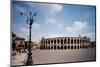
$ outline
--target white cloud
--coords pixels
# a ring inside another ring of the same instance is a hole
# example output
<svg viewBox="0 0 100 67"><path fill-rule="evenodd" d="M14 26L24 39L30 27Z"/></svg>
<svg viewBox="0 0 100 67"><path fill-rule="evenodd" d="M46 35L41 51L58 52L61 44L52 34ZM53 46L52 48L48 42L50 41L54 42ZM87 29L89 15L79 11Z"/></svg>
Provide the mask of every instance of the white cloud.
<svg viewBox="0 0 100 67"><path fill-rule="evenodd" d="M41 25L36 22L33 23L33 28L38 29L39 29Z"/></svg>
<svg viewBox="0 0 100 67"><path fill-rule="evenodd" d="M70 26L65 28L67 32L77 32L82 30L87 27L87 22L85 21L76 21Z"/></svg>
<svg viewBox="0 0 100 67"><path fill-rule="evenodd" d="M23 27L19 29L22 31L25 32L29 31L28 30L28 29Z"/></svg>
<svg viewBox="0 0 100 67"><path fill-rule="evenodd" d="M63 5L55 4L51 4L47 6L50 7L52 12L58 12L62 10L63 9Z"/></svg>
<svg viewBox="0 0 100 67"><path fill-rule="evenodd" d="M46 17L46 23L49 24L56 24L56 20L54 18Z"/></svg>
<svg viewBox="0 0 100 67"><path fill-rule="evenodd" d="M80 34L81 37L88 36L86 37L90 38L91 41L95 41L95 32L91 32L89 33L73 33L69 34L69 33L64 34L66 33L61 34L53 33L43 36L46 38L50 38L61 37L78 37Z"/></svg>
<svg viewBox="0 0 100 67"><path fill-rule="evenodd" d="M57 4L47 4L43 3L45 4L37 3L28 2L27 4L31 7L34 8L35 6L35 9L39 10L41 13L41 11L45 13L46 11L46 13L51 15L55 15L56 12L60 12L63 8L63 5Z"/></svg>
<svg viewBox="0 0 100 67"><path fill-rule="evenodd" d="M59 23L58 26L59 27L63 27L63 24Z"/></svg>
<svg viewBox="0 0 100 67"><path fill-rule="evenodd" d="M63 23L60 22L60 20L58 20L52 17L46 17L45 19L45 23L49 25L50 27L51 25L57 27L61 27L59 28L63 27Z"/></svg>

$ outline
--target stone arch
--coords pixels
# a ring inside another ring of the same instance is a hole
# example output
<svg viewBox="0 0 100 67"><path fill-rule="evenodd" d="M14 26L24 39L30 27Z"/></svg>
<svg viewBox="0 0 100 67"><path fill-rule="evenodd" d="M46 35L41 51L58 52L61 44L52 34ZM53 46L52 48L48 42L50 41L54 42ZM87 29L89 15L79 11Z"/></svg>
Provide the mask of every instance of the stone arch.
<svg viewBox="0 0 100 67"><path fill-rule="evenodd" d="M74 49L76 49L76 45L74 45Z"/></svg>
<svg viewBox="0 0 100 67"><path fill-rule="evenodd" d="M60 41L59 42L59 38L57 41L58 45Z"/></svg>
<svg viewBox="0 0 100 67"><path fill-rule="evenodd" d="M57 46L57 49L60 49L60 46Z"/></svg>
<svg viewBox="0 0 100 67"><path fill-rule="evenodd" d="M71 39L71 44L73 44L73 39Z"/></svg>
<svg viewBox="0 0 100 67"><path fill-rule="evenodd" d="M67 49L66 45L65 47L64 45L64 49Z"/></svg>
<svg viewBox="0 0 100 67"><path fill-rule="evenodd" d="M78 44L77 49L79 49L79 45Z"/></svg>
<svg viewBox="0 0 100 67"><path fill-rule="evenodd" d="M61 39L61 44L63 44L63 39Z"/></svg>
<svg viewBox="0 0 100 67"><path fill-rule="evenodd" d="M48 40L48 44L50 44L50 40Z"/></svg>
<svg viewBox="0 0 100 67"><path fill-rule="evenodd" d="M68 49L70 49L70 46L68 44Z"/></svg>
<svg viewBox="0 0 100 67"><path fill-rule="evenodd" d="M46 51L48 49L47 45L46 47Z"/></svg>
<svg viewBox="0 0 100 67"><path fill-rule="evenodd" d="M79 44L79 39L77 39L77 44Z"/></svg>
<svg viewBox="0 0 100 67"><path fill-rule="evenodd" d="M73 49L73 45L71 45L71 49Z"/></svg>
<svg viewBox="0 0 100 67"><path fill-rule="evenodd" d="M64 44L68 43L67 42L65 38L64 40Z"/></svg>
<svg viewBox="0 0 100 67"><path fill-rule="evenodd" d="M51 40L51 43L53 43L53 40Z"/></svg>
<svg viewBox="0 0 100 67"><path fill-rule="evenodd" d="M63 49L63 46L61 46L61 49Z"/></svg>
<svg viewBox="0 0 100 67"><path fill-rule="evenodd" d="M53 46L51 46L51 49L53 49Z"/></svg>
<svg viewBox="0 0 100 67"><path fill-rule="evenodd" d="M54 49L56 49L56 46L54 46Z"/></svg>
<svg viewBox="0 0 100 67"><path fill-rule="evenodd" d="M76 39L74 39L74 44L76 44Z"/></svg>
<svg viewBox="0 0 100 67"><path fill-rule="evenodd" d="M56 44L56 40L54 40L54 44Z"/></svg>
<svg viewBox="0 0 100 67"><path fill-rule="evenodd" d="M70 38L68 38L68 44L70 44Z"/></svg>
<svg viewBox="0 0 100 67"><path fill-rule="evenodd" d="M50 46L48 46L49 51L50 50Z"/></svg>

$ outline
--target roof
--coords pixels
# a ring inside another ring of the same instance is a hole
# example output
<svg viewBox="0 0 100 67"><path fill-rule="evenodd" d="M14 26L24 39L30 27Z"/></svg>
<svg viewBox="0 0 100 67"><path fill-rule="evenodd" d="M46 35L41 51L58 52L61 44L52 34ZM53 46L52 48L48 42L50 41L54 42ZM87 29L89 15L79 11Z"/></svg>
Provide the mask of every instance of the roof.
<svg viewBox="0 0 100 67"><path fill-rule="evenodd" d="M54 39L61 39L72 38L85 38L83 37L56 37L52 38L44 38L44 40L47 39L45 40Z"/></svg>
<svg viewBox="0 0 100 67"><path fill-rule="evenodd" d="M15 39L16 40L25 40L25 39L17 36Z"/></svg>

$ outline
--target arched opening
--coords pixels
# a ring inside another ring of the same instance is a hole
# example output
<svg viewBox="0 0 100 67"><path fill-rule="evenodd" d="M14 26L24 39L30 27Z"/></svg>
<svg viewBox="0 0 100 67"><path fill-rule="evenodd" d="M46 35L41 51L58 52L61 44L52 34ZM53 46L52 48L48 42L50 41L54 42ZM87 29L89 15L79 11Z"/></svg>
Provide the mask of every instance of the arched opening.
<svg viewBox="0 0 100 67"><path fill-rule="evenodd" d="M58 45L59 43L59 38L57 41Z"/></svg>
<svg viewBox="0 0 100 67"><path fill-rule="evenodd" d="M79 38L77 41L77 44L79 44Z"/></svg>
<svg viewBox="0 0 100 67"><path fill-rule="evenodd" d="M74 44L76 44L76 38L74 41Z"/></svg>
<svg viewBox="0 0 100 67"><path fill-rule="evenodd" d="M68 37L68 44L70 44L70 39Z"/></svg>
<svg viewBox="0 0 100 67"><path fill-rule="evenodd" d="M48 40L48 44L50 44L50 40Z"/></svg>
<svg viewBox="0 0 100 67"><path fill-rule="evenodd" d="M53 46L51 46L51 49L53 49Z"/></svg>
<svg viewBox="0 0 100 67"><path fill-rule="evenodd" d="M54 46L54 49L56 49L56 46Z"/></svg>
<svg viewBox="0 0 100 67"><path fill-rule="evenodd" d="M73 39L71 39L71 44L73 44Z"/></svg>
<svg viewBox="0 0 100 67"><path fill-rule="evenodd" d="M57 45L57 49L60 49L59 45L58 47Z"/></svg>
<svg viewBox="0 0 100 67"><path fill-rule="evenodd" d="M76 45L75 44L74 49L76 49Z"/></svg>
<svg viewBox="0 0 100 67"><path fill-rule="evenodd" d="M51 40L51 43L53 43L53 40Z"/></svg>
<svg viewBox="0 0 100 67"><path fill-rule="evenodd" d="M61 44L63 44L63 39L61 39Z"/></svg>
<svg viewBox="0 0 100 67"><path fill-rule="evenodd" d="M65 49L68 47L64 46L64 50Z"/></svg>
<svg viewBox="0 0 100 67"><path fill-rule="evenodd" d="M63 49L63 46L61 46L61 49Z"/></svg>
<svg viewBox="0 0 100 67"><path fill-rule="evenodd" d="M56 40L54 40L54 44L56 44Z"/></svg>
<svg viewBox="0 0 100 67"><path fill-rule="evenodd" d="M46 51L48 49L47 45L46 47Z"/></svg>
<svg viewBox="0 0 100 67"><path fill-rule="evenodd" d="M72 44L71 49L73 49L73 45Z"/></svg>
<svg viewBox="0 0 100 67"><path fill-rule="evenodd" d="M66 44L66 39L64 39L64 44Z"/></svg>
<svg viewBox="0 0 100 67"><path fill-rule="evenodd" d="M68 49L70 49L70 46L68 46Z"/></svg>
<svg viewBox="0 0 100 67"><path fill-rule="evenodd" d="M50 50L50 46L48 46L49 51Z"/></svg>
<svg viewBox="0 0 100 67"><path fill-rule="evenodd" d="M78 44L77 49L79 49L79 45Z"/></svg>

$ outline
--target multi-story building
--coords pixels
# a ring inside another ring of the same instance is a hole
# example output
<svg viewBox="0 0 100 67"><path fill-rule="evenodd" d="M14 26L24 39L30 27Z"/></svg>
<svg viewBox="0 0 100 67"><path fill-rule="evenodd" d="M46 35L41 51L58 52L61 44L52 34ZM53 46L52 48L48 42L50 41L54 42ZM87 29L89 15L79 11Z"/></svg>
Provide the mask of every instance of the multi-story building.
<svg viewBox="0 0 100 67"><path fill-rule="evenodd" d="M16 36L16 34L12 33L12 48L15 49L24 49L25 47L25 39L20 37Z"/></svg>
<svg viewBox="0 0 100 67"><path fill-rule="evenodd" d="M41 41L40 49L78 49L84 47L82 46L90 45L90 38L87 38L86 36L84 37L63 37L49 38L45 38L43 37Z"/></svg>
<svg viewBox="0 0 100 67"><path fill-rule="evenodd" d="M15 42L17 49L24 49L25 47L25 39L17 36L15 39Z"/></svg>

